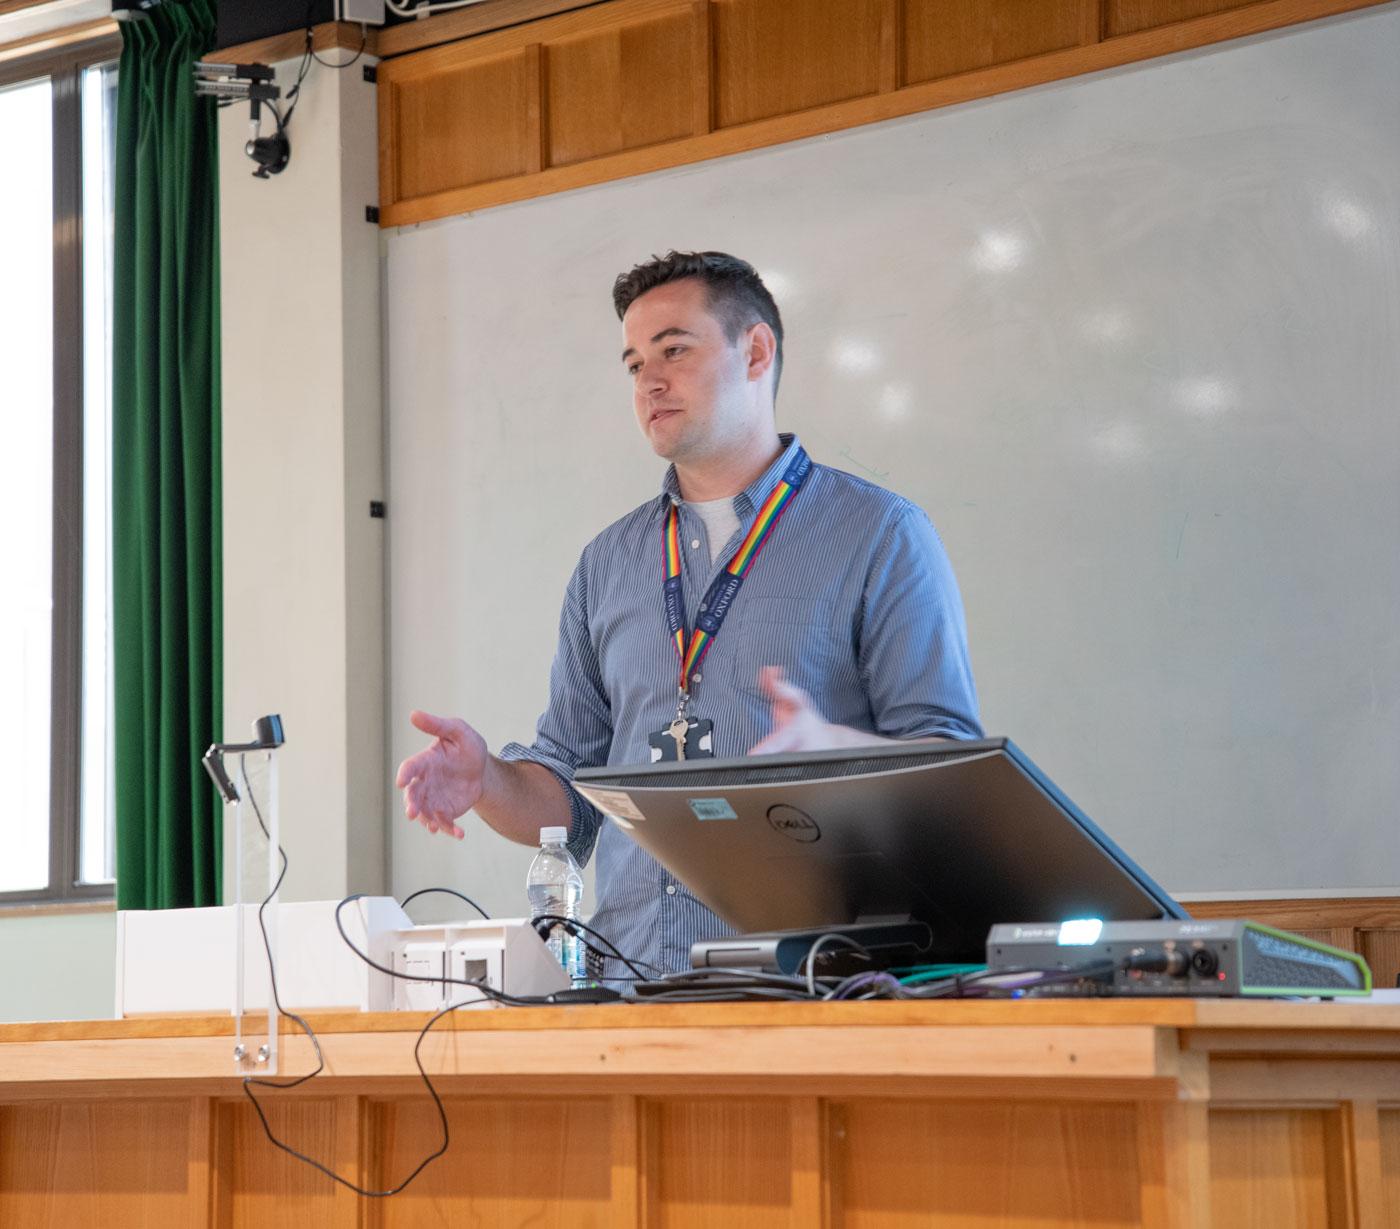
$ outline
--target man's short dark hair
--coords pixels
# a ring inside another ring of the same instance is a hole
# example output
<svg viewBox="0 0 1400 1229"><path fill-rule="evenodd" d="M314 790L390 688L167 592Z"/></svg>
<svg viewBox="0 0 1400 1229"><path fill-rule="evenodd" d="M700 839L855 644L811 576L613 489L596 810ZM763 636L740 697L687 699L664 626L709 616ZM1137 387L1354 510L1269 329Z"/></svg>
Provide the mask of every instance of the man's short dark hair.
<svg viewBox="0 0 1400 1229"><path fill-rule="evenodd" d="M706 289L708 309L720 322L730 343L734 343L745 330L760 322L766 323L772 330L776 342L774 362L774 392L776 396L783 360L783 327L776 303L755 269L745 261L722 252L671 252L663 257L656 257L618 276L613 287L613 301L619 320L638 297L659 286L680 280L693 279L700 281Z"/></svg>

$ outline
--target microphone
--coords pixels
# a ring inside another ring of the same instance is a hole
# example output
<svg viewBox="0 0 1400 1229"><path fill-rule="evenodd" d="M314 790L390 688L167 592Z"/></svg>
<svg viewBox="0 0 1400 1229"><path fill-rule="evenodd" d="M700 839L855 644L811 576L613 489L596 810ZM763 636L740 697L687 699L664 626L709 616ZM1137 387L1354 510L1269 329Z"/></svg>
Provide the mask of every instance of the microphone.
<svg viewBox="0 0 1400 1229"><path fill-rule="evenodd" d="M224 755L228 753L246 753L251 751L272 750L283 745L285 740L281 715L271 714L256 719L253 723L253 741L241 744L229 743L213 743L202 757L201 762L225 802L234 804L240 800L240 794L235 783L229 776L224 766Z"/></svg>

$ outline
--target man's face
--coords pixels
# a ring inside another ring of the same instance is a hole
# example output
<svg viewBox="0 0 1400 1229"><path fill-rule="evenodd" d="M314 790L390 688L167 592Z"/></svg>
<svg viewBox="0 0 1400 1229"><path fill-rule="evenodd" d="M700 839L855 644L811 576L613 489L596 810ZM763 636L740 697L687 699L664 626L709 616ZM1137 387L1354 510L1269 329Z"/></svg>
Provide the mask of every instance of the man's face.
<svg viewBox="0 0 1400 1229"><path fill-rule="evenodd" d="M624 347L623 362L633 381L634 408L640 428L659 457L678 462L697 461L716 454L752 434L755 410L749 348L752 330L746 330L733 344L727 340L722 323L708 311L705 286L696 279L684 279L654 288L633 301L623 318Z"/></svg>

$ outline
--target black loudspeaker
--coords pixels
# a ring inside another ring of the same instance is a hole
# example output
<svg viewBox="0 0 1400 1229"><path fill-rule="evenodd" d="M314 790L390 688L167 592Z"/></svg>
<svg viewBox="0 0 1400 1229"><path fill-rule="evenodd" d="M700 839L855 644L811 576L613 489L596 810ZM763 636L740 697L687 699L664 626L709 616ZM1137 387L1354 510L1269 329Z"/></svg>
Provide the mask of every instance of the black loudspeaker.
<svg viewBox="0 0 1400 1229"><path fill-rule="evenodd" d="M335 0L222 0L218 1L216 23L216 47L226 48L285 33L305 29L308 24L317 25L334 21Z"/></svg>
<svg viewBox="0 0 1400 1229"><path fill-rule="evenodd" d="M216 47L222 49L331 22L336 20L337 0L218 0L216 20ZM411 19L395 14L386 8L381 19L373 24L393 25ZM114 7L123 5L135 7L150 0L113 0Z"/></svg>

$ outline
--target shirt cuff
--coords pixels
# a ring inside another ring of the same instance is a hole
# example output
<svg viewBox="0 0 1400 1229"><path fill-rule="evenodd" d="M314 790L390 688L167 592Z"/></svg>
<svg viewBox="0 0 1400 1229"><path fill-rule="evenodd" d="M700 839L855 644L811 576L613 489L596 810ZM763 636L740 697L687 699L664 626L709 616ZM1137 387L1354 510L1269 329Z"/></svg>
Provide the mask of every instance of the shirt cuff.
<svg viewBox="0 0 1400 1229"><path fill-rule="evenodd" d="M572 768L536 747L529 747L512 741L501 748L497 758L505 762L525 762L538 764L550 770L560 782L566 792L571 812L570 832L567 848L581 867L587 864L593 851L602 821L602 814L581 796L571 785Z"/></svg>

